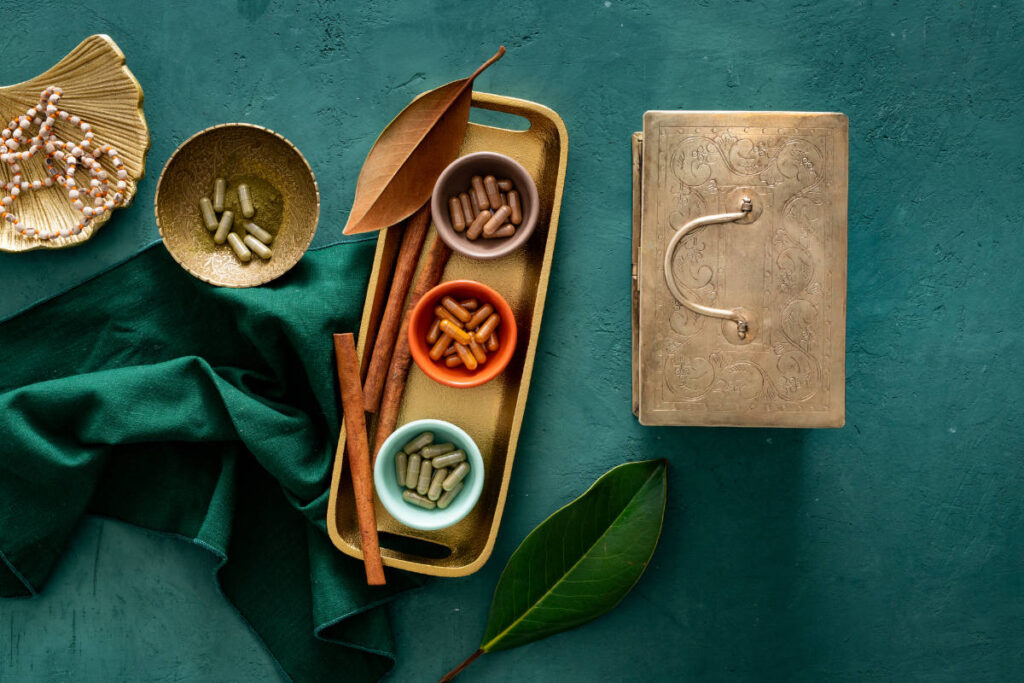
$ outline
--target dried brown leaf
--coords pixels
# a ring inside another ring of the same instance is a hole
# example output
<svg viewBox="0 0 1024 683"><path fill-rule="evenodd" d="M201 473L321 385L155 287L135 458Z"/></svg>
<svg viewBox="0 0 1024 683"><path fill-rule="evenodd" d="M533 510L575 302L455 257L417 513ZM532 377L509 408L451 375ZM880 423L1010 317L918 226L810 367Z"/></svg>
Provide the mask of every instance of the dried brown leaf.
<svg viewBox="0 0 1024 683"><path fill-rule="evenodd" d="M467 128L473 79L503 55L506 49L502 46L493 57L479 67L470 77L452 82L430 91L413 101L386 127L369 152L358 179L355 197L343 234L354 234L378 230L397 223L412 214L428 200L434 183L444 168L456 158Z"/></svg>

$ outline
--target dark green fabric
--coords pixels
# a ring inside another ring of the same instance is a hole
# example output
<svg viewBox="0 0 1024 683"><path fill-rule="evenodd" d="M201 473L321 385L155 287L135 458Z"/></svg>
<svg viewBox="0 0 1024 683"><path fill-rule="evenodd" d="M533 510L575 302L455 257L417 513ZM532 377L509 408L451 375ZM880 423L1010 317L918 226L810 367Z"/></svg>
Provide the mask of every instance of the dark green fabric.
<svg viewBox="0 0 1024 683"><path fill-rule="evenodd" d="M293 272L270 286L240 291L211 287L182 272L162 247L153 248L106 274L0 325L0 347L8 361L0 366L0 553L0 596L26 595L39 591L83 514L105 515L192 540L222 558L217 577L221 589L246 618L292 678L304 680L376 680L392 667L394 650L384 602L416 581L391 571L387 588L367 588L361 564L341 555L331 545L324 530L330 471L339 427L339 406L332 354L331 333L357 329L374 242L366 241L308 253Z"/></svg>

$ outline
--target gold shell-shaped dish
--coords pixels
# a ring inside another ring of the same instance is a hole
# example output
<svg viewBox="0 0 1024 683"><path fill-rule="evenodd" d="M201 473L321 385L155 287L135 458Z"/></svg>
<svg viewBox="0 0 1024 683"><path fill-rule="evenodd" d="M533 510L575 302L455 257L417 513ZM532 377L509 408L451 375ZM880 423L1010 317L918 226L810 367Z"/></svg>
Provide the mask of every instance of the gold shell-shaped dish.
<svg viewBox="0 0 1024 683"><path fill-rule="evenodd" d="M156 219L161 236L172 257L193 276L214 285L239 288L261 285L283 275L301 259L316 232L320 205L318 187L312 170L299 150L282 136L264 127L245 123L227 123L204 129L182 143L167 162L158 181L155 202ZM243 218L237 208L235 189L241 183L249 184L256 210L252 221L274 234L271 259L263 261L254 254L248 263L241 262L227 244L216 244L200 217L199 199L212 196L216 178L225 178L228 186L226 208L235 208L234 230L244 235Z"/></svg>
<svg viewBox="0 0 1024 683"><path fill-rule="evenodd" d="M142 110L143 92L138 82L125 64L125 56L113 40L107 35L94 35L87 38L53 67L35 78L15 85L0 87L0 127L39 103L40 93L49 86L58 86L64 91L59 106L91 124L97 143L114 145L124 163L128 176L124 207L129 205L137 190L137 182L144 176L145 159L150 143L149 130ZM11 208L25 223L53 232L76 225L82 216L71 206L64 187L55 186L23 193ZM78 235L42 240L22 236L6 221L0 228L0 251L17 252L45 248L56 249L74 246L89 239L110 217L111 211L92 221ZM47 171L41 154L21 163L25 180L44 179ZM59 119L53 127L60 139L77 140L82 136L77 127ZM11 172L7 164L0 164L0 181L10 182ZM109 157L104 156L100 163L113 176L114 168Z"/></svg>

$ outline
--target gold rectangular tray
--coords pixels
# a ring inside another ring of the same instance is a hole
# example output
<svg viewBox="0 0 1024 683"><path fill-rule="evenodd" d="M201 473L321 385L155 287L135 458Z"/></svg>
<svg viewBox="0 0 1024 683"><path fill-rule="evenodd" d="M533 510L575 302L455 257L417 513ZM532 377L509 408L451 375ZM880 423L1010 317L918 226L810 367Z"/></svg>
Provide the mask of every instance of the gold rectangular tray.
<svg viewBox="0 0 1024 683"><path fill-rule="evenodd" d="M525 132L470 123L459 155L485 150L506 154L521 163L536 181L541 206L538 225L523 249L495 261L477 261L453 253L441 280L475 279L494 288L506 298L515 313L520 342L506 370L495 379L480 387L469 389L450 388L434 382L412 364L397 424L428 417L450 421L464 429L479 446L485 463L484 488L479 502L466 518L450 528L431 532L415 530L398 523L377 500L376 513L384 565L429 575L453 577L471 574L481 568L491 554L505 505L515 452L526 404L551 267L567 162L568 138L563 121L553 110L532 102L492 94L474 93L471 106L526 118L531 126ZM385 229L379 236L360 329L358 348L365 369L387 294L401 232ZM326 523L332 542L345 554L362 559L350 477L343 476L343 447L336 451ZM437 234L431 226L423 255Z"/></svg>

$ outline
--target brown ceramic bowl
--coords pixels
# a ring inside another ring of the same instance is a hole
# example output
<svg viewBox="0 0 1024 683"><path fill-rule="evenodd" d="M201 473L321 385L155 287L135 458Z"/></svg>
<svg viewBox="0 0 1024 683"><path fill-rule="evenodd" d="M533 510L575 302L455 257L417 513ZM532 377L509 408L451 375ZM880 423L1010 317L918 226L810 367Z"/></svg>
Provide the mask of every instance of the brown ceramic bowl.
<svg viewBox="0 0 1024 683"><path fill-rule="evenodd" d="M520 247L529 239L537 224L539 213L539 198L535 182L526 169L510 157L495 152L478 152L459 157L443 171L436 182L431 199L431 210L434 225L441 239L455 251L471 258L482 260L496 259L508 254ZM470 186L472 177L477 175L483 176L491 175L512 180L521 197L523 220L512 237L489 239L482 237L472 241L452 228L448 208L449 198L467 190Z"/></svg>

